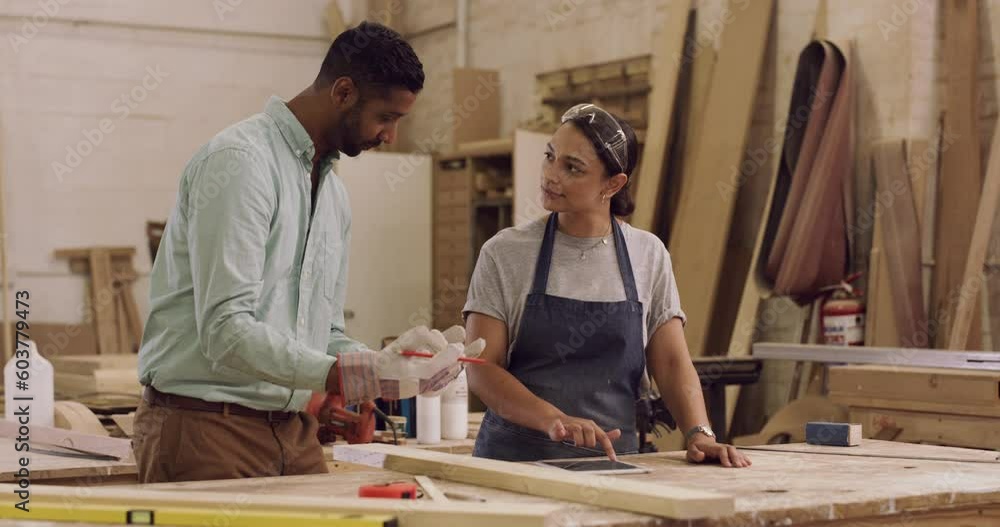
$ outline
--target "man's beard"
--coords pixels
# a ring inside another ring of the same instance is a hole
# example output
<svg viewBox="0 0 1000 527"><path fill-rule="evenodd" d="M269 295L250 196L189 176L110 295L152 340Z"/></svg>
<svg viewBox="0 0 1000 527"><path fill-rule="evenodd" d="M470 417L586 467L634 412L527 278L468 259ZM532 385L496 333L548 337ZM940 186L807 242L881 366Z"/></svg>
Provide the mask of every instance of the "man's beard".
<svg viewBox="0 0 1000 527"><path fill-rule="evenodd" d="M350 157L354 157L360 154L362 151L374 148L380 145L381 141L377 139L370 142L363 141L361 134L360 118L361 114L360 109L355 109L350 113L345 121L347 132L347 137L342 148L342 153Z"/></svg>

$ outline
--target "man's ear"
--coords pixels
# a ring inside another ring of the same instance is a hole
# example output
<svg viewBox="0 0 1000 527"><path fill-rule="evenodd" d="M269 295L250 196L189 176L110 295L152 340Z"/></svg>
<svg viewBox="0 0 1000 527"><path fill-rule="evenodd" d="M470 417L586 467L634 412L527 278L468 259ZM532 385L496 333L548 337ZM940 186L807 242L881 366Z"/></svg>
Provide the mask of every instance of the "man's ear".
<svg viewBox="0 0 1000 527"><path fill-rule="evenodd" d="M358 102L360 95L357 86L350 77L340 77L330 86L329 93L331 100L335 107L347 109L351 107Z"/></svg>
<svg viewBox="0 0 1000 527"><path fill-rule="evenodd" d="M625 187L629 178L625 173L620 173L611 177L605 185L605 192L610 196L615 194Z"/></svg>

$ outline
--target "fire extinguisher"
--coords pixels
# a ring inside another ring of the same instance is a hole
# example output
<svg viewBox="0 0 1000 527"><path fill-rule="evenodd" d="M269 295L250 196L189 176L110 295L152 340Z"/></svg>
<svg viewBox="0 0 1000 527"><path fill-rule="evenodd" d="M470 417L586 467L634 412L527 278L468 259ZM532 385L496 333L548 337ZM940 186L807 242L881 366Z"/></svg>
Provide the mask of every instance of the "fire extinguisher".
<svg viewBox="0 0 1000 527"><path fill-rule="evenodd" d="M858 272L846 278L838 284L823 288L827 298L821 311L824 343L829 345L852 346L860 346L864 344L865 326L865 306L862 290L853 287L851 283L858 279L862 273Z"/></svg>

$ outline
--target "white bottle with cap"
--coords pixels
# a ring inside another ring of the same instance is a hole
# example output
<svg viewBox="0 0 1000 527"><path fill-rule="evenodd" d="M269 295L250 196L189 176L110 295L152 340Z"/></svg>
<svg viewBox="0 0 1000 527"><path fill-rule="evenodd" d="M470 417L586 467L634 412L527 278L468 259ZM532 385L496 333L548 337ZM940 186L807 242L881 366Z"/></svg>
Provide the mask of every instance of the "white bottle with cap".
<svg viewBox="0 0 1000 527"><path fill-rule="evenodd" d="M463 370L459 375L441 394L441 435L443 439L458 440L468 438L468 385L466 371Z"/></svg>
<svg viewBox="0 0 1000 527"><path fill-rule="evenodd" d="M19 407L28 407L29 425L54 427L54 370L52 364L39 353L36 344L29 340L26 348L18 346L17 350L27 350L27 357L15 355L5 364L4 375L5 419L16 422L21 416L15 415ZM30 397L30 400L14 400L15 397ZM19 387L17 382L22 382L26 389ZM23 372L27 372L26 378Z"/></svg>

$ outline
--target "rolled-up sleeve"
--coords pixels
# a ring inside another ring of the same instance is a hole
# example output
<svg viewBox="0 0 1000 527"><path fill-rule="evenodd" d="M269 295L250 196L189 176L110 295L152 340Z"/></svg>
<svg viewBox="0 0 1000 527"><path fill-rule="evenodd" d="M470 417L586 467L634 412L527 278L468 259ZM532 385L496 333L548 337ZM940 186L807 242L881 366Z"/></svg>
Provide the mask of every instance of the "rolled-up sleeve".
<svg viewBox="0 0 1000 527"><path fill-rule="evenodd" d="M258 320L255 315L262 289L264 266L271 220L276 207L275 185L259 168L251 153L232 147L209 155L190 174L187 205L189 247L196 323L203 354L211 361L281 386L295 389L324 390L328 373L336 359Z"/></svg>
<svg viewBox="0 0 1000 527"><path fill-rule="evenodd" d="M492 254L492 244L488 241L481 251L471 278L467 296L467 300L463 308L463 318L467 319L470 313L474 312L484 314L509 324L508 310L504 300L503 285L498 266Z"/></svg>
<svg viewBox="0 0 1000 527"><path fill-rule="evenodd" d="M661 242L659 255L653 269L652 292L649 311L650 319L647 329L650 336L661 326L674 318L679 318L682 324L686 325L687 317L681 307L680 297L672 267L671 257Z"/></svg>

